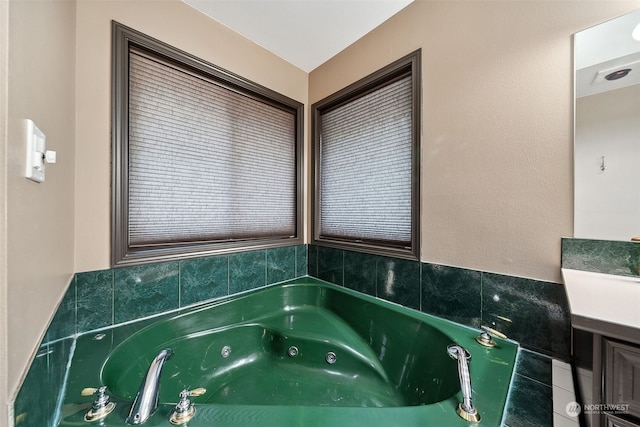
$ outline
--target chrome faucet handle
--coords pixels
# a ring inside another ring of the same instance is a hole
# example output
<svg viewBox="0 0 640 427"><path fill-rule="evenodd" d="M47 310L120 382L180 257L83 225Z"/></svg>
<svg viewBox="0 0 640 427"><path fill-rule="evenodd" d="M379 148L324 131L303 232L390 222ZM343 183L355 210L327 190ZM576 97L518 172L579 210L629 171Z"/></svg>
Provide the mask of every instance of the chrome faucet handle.
<svg viewBox="0 0 640 427"><path fill-rule="evenodd" d="M502 333L495 329L488 326L481 326L481 330L482 329L489 334L502 339L506 339L507 337L506 335Z"/></svg>
<svg viewBox="0 0 640 427"><path fill-rule="evenodd" d="M110 401L110 397L106 393L107 386L102 386L98 388L85 388L81 390L81 396L89 396L94 395L96 396L91 408L84 416L85 421L89 422L101 419L107 416L115 408L116 404Z"/></svg>
<svg viewBox="0 0 640 427"><path fill-rule="evenodd" d="M486 326L480 326L483 331L477 338L476 336L476 341L483 346L491 348L496 346L496 342L492 339L492 335L493 336L503 339L508 338L504 334L490 327Z"/></svg>
<svg viewBox="0 0 640 427"><path fill-rule="evenodd" d="M200 396L206 393L206 388L199 387L201 388L199 388L194 389L190 390L184 389L180 394L181 398L182 397L184 393L187 397L193 396L194 397Z"/></svg>
<svg viewBox="0 0 640 427"><path fill-rule="evenodd" d="M180 399L170 416L169 421L175 425L180 425L189 421L195 414L196 408L188 397L195 397L200 396L206 393L206 388L195 388L197 389L189 390L185 389L179 393Z"/></svg>

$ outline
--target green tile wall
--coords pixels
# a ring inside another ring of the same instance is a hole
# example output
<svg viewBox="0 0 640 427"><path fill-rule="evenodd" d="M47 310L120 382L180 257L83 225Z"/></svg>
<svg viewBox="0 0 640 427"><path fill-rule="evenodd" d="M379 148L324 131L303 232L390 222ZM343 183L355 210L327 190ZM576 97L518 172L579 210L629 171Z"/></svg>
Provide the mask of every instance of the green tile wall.
<svg viewBox="0 0 640 427"><path fill-rule="evenodd" d="M180 268L180 301L181 305L188 305L202 301L228 295L229 293L229 287L228 256L218 256L181 261Z"/></svg>
<svg viewBox="0 0 640 427"><path fill-rule="evenodd" d="M14 404L15 426L41 427L57 425L59 409L61 405L60 396L63 389L67 364L72 354L73 339L69 338L41 345L33 361Z"/></svg>
<svg viewBox="0 0 640 427"><path fill-rule="evenodd" d="M432 264L422 263L421 290L421 307L422 311L460 323L479 328L482 323L482 274L478 271Z"/></svg>
<svg viewBox="0 0 640 427"><path fill-rule="evenodd" d="M529 427L533 426L546 427L553 427L553 397L552 374L552 358L530 351L521 348L519 352L511 390L507 404L503 427Z"/></svg>
<svg viewBox="0 0 640 427"><path fill-rule="evenodd" d="M138 266L115 269L113 273L114 293L114 306L113 323L117 324L172 310L180 307L180 266L179 262L167 262L157 264Z"/></svg>
<svg viewBox="0 0 640 427"><path fill-rule="evenodd" d="M627 276L640 276L640 242L614 241L582 239L572 238L562 238L562 260L561 264L563 268Z"/></svg>
<svg viewBox="0 0 640 427"><path fill-rule="evenodd" d="M307 269L307 249L305 245L286 247L170 262L78 273L70 285L46 334L45 343L59 339L160 313L212 299L306 275Z"/></svg>

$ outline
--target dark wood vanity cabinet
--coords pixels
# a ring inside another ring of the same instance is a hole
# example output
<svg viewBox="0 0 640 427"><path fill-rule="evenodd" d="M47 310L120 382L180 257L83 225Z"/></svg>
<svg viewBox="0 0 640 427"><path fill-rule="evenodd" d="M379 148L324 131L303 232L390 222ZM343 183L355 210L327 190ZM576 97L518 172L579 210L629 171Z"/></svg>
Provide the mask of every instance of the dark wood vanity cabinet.
<svg viewBox="0 0 640 427"><path fill-rule="evenodd" d="M638 425L639 424L633 422L627 421L616 416L608 413L604 415L605 419L605 423L604 426L609 427L637 427Z"/></svg>
<svg viewBox="0 0 640 427"><path fill-rule="evenodd" d="M620 411L624 411L628 416L633 417L640 423L640 346L608 339L604 339L604 373L603 371L605 403L627 405L623 408L619 408Z"/></svg>
<svg viewBox="0 0 640 427"><path fill-rule="evenodd" d="M591 341L593 353L588 361L592 368L592 375L591 389L585 393L585 388L589 384L579 384L580 393L583 397L587 394L590 398L582 399L584 421L587 427L640 427L640 330L633 328L605 323L582 318L576 325L575 316L572 320L575 328L580 329L582 334L588 332ZM578 351L588 351L584 344L580 350L574 345L574 360Z"/></svg>

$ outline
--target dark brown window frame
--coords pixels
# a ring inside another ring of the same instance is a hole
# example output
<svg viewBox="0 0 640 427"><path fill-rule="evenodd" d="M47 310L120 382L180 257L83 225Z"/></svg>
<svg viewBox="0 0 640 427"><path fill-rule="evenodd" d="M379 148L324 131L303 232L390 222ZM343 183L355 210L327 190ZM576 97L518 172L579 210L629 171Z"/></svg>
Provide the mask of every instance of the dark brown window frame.
<svg viewBox="0 0 640 427"><path fill-rule="evenodd" d="M312 222L311 243L315 245L370 253L379 255L396 257L416 260L420 260L420 134L421 112L421 50L417 50L333 94L311 105L312 117L312 140L311 159L313 170L311 175L312 203ZM411 177L411 245L402 247L385 242L372 240L360 240L323 236L320 232L320 162L321 120L322 114L378 89L408 74L411 74L412 94L412 154Z"/></svg>
<svg viewBox="0 0 640 427"><path fill-rule="evenodd" d="M303 228L303 130L304 107L301 103L235 74L119 23L112 21L112 176L111 250L112 266L131 265L196 257L303 244L302 232ZM259 238L230 241L186 242L132 247L129 243L128 228L128 84L128 53L131 46L144 50L198 73L233 91L295 114L295 162L296 168L295 235L287 238Z"/></svg>

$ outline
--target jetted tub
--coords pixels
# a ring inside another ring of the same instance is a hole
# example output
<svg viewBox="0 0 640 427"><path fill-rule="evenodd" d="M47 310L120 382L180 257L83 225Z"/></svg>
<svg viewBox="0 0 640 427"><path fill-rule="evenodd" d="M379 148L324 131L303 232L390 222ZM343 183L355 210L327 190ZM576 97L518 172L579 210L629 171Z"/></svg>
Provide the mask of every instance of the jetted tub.
<svg viewBox="0 0 640 427"><path fill-rule="evenodd" d="M94 398L80 395L82 388L106 385L116 408L105 419L91 423L103 426L123 426L139 386L152 360L162 349L171 348L175 354L164 363L160 384L159 407L144 426L170 426L168 419L183 389L207 388L205 395L191 398L196 408L195 418L188 422L188 427L229 426L292 427L297 426L448 427L473 425L458 416L454 410L462 399L456 361L447 355L447 346L456 343L467 349L472 357L469 364L473 389L473 402L481 417L481 425L497 427L501 422L517 352L517 343L500 339L494 348L483 347L475 341L478 331L311 278L302 278L157 318L117 327L97 335L80 336L70 370L60 426L88 425L83 419Z"/></svg>

